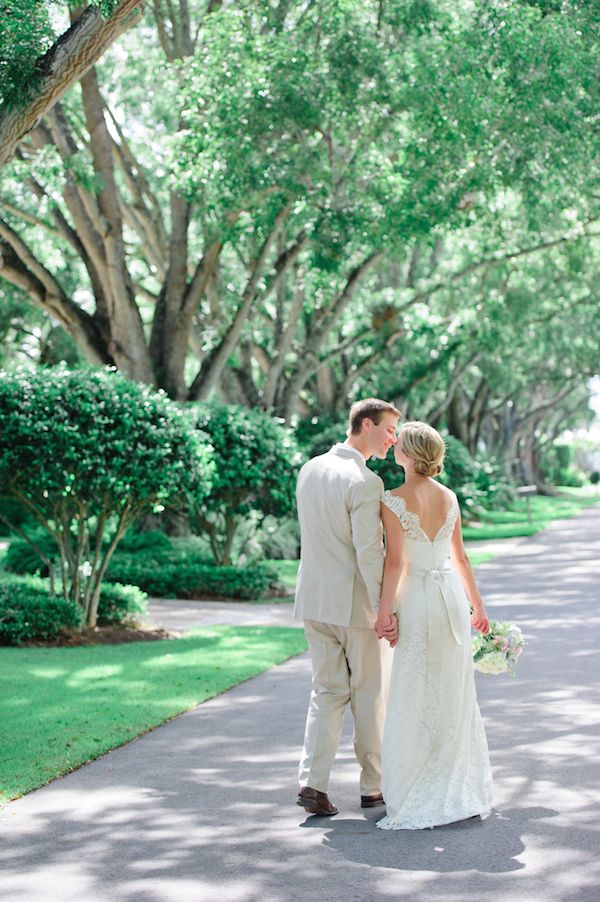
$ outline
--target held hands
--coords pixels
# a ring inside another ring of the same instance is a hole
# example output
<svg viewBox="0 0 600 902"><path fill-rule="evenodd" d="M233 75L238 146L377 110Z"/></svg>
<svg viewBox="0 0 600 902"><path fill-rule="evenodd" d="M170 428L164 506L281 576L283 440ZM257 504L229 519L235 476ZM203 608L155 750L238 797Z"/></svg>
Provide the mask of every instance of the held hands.
<svg viewBox="0 0 600 902"><path fill-rule="evenodd" d="M489 621L483 605L477 605L472 608L471 619L471 624L476 630L485 635L489 632Z"/></svg>
<svg viewBox="0 0 600 902"><path fill-rule="evenodd" d="M375 625L375 629L378 639L386 639L393 648L397 644L398 636L398 622L396 616L392 614L385 615L380 613L377 618Z"/></svg>

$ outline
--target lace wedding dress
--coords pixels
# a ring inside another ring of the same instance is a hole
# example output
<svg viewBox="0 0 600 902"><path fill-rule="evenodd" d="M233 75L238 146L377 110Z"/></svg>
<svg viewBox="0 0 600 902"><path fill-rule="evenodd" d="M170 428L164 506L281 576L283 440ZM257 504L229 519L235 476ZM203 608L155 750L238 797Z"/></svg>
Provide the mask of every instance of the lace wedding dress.
<svg viewBox="0 0 600 902"><path fill-rule="evenodd" d="M490 813L492 782L486 737L477 702L471 649L469 604L459 575L450 565L451 537L459 510L455 496L444 523L432 541L422 530L418 515L408 510L402 498L385 491L382 501L398 517L404 532L403 572L396 601L399 621L399 639L395 651L382 749L383 789L387 815L376 824L381 830L422 829L453 822L478 815L485 819Z"/></svg>

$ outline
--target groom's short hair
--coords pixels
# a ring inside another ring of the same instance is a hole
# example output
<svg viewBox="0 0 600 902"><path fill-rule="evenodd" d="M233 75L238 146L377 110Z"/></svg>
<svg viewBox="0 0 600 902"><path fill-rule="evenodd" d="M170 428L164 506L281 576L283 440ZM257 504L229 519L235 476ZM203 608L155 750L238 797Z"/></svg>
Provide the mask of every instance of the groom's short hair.
<svg viewBox="0 0 600 902"><path fill-rule="evenodd" d="M357 435L361 432L363 421L368 418L376 425L378 425L384 413L389 412L400 418L401 413L393 404L384 400L376 398L368 398L363 400L355 402L351 407L349 417L349 434L353 435Z"/></svg>

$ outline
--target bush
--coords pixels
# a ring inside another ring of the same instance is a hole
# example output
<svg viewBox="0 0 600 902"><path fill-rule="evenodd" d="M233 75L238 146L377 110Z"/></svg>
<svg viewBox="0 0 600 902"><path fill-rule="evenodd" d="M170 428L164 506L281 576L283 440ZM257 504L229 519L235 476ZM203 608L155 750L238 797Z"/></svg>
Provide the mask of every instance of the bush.
<svg viewBox="0 0 600 902"><path fill-rule="evenodd" d="M346 441L346 431L348 427L348 416L325 414L301 419L296 424L295 436L302 453L303 459L307 460L313 457L327 452L335 443Z"/></svg>
<svg viewBox="0 0 600 902"><path fill-rule="evenodd" d="M559 486L582 487L586 482L585 474L574 465L574 447L570 445L555 443L544 450L540 468L544 479L549 485Z"/></svg>
<svg viewBox="0 0 600 902"><path fill-rule="evenodd" d="M556 485L571 487L582 487L586 482L585 475L580 471L571 467L569 468L559 470L556 477L557 479Z"/></svg>
<svg viewBox="0 0 600 902"><path fill-rule="evenodd" d="M100 588L111 554L127 529L145 511L156 509L189 492L201 499L210 486L210 452L184 413L164 395L133 383L114 371L75 370L62 367L31 372L24 369L0 374L0 493L25 501L56 542L65 580L63 595L82 604L87 625L95 625ZM96 556L93 549L102 549Z"/></svg>
<svg viewBox="0 0 600 902"><path fill-rule="evenodd" d="M20 538L12 538L6 552L4 560L4 568L9 572L25 575L35 575L48 576L47 567L30 543ZM129 553L142 553L169 552L172 547L172 541L168 536L158 531L138 532L128 531L120 542L118 554L122 552ZM51 534L39 528L27 530L27 534L47 557L59 563L58 550L54 539Z"/></svg>
<svg viewBox="0 0 600 902"><path fill-rule="evenodd" d="M4 560L4 568L9 572L24 575L35 575L48 576L48 569L31 544L20 538L12 538L6 552ZM51 534L41 529L27 530L27 533L46 556L52 560L58 560L58 549L55 541Z"/></svg>
<svg viewBox="0 0 600 902"><path fill-rule="evenodd" d="M81 609L76 603L59 596L50 595L47 583L39 579L31 577L9 577L0 582L0 642L11 645L17 645L30 640L46 640L55 638L64 627L78 627L81 622Z"/></svg>
<svg viewBox="0 0 600 902"><path fill-rule="evenodd" d="M190 412L196 427L210 442L215 467L210 494L194 504L190 518L194 531L208 535L215 562L227 565L231 563L235 537L240 524L252 514L259 521L266 516L284 517L294 510L296 477L300 461L299 451L291 432L262 411L214 402L196 405Z"/></svg>
<svg viewBox="0 0 600 902"><path fill-rule="evenodd" d="M600 472L596 471L592 471L590 475L589 480L591 484L596 485L600 482Z"/></svg>
<svg viewBox="0 0 600 902"><path fill-rule="evenodd" d="M154 551L164 552L172 548L172 539L164 533L158 530L139 531L129 530L124 536L119 545L119 551L128 553Z"/></svg>
<svg viewBox="0 0 600 902"><path fill-rule="evenodd" d="M295 515L277 520L273 518L265 518L256 534L243 550L250 558L259 557L270 560L284 560L295 559L299 558L300 536L299 524Z"/></svg>
<svg viewBox="0 0 600 902"><path fill-rule="evenodd" d="M98 609L98 626L126 623L135 619L136 614L144 613L146 609L147 594L135 585L124 585L117 583L108 583L104 582L101 587Z"/></svg>
<svg viewBox="0 0 600 902"><path fill-rule="evenodd" d="M31 513L27 511L26 507L14 498L8 497L0 497L0 535L8 535L9 529L6 521L15 526L21 528L26 524L30 524L32 521Z"/></svg>
<svg viewBox="0 0 600 902"><path fill-rule="evenodd" d="M203 543L196 537L172 539L159 532L130 533L112 558L101 588L97 622L102 625L122 622L144 609L145 593L163 597L195 598L210 595L218 595L251 600L265 594L277 581L276 571L262 563L247 565L241 568L216 566L207 551L200 550ZM21 539L12 539L5 557L5 569L17 574L43 574L44 566L29 544ZM293 546L295 554L297 541Z"/></svg>
<svg viewBox="0 0 600 902"><path fill-rule="evenodd" d="M277 584L277 571L267 563L253 563L240 568L229 566L220 566L200 560L197 555L182 552L177 555L125 554L116 554L111 562L106 578L111 581L138 586L152 596L166 598L172 597L189 599L216 596L251 600L261 597Z"/></svg>

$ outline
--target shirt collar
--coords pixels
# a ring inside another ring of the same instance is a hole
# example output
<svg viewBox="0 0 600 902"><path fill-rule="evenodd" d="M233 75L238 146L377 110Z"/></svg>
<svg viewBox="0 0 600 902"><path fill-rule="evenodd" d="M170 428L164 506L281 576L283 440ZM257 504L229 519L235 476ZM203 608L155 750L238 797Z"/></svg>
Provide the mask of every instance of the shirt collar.
<svg viewBox="0 0 600 902"><path fill-rule="evenodd" d="M333 450L339 450L350 454L356 456L363 464L367 464L366 463L365 459L361 452L351 446L346 442L342 442L334 444Z"/></svg>

